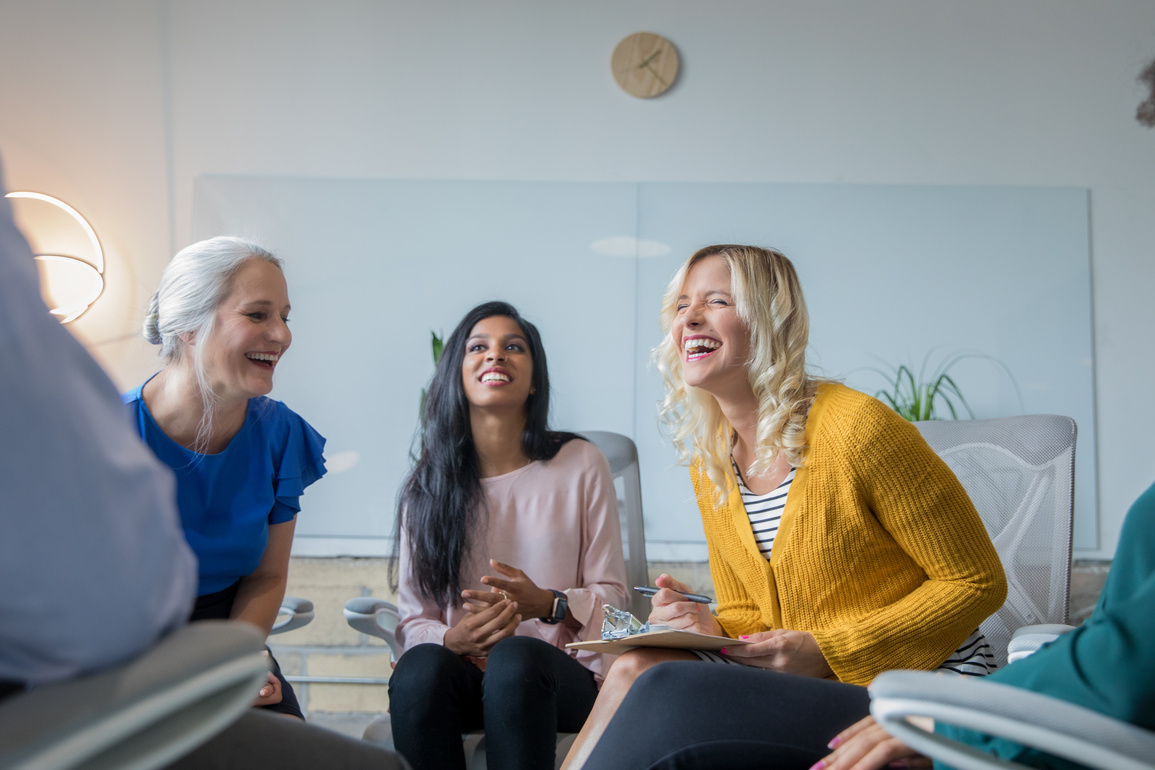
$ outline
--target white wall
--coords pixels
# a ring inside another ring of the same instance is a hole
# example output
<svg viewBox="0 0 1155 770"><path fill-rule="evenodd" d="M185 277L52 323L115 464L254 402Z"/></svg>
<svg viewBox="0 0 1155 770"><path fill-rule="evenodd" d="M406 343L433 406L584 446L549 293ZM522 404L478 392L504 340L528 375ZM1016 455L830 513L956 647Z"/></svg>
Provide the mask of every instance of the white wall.
<svg viewBox="0 0 1155 770"><path fill-rule="evenodd" d="M1155 5L1143 0L871 0L757 0L708 4L690 0L600 0L568 5L525 1L338 2L101 0L0 0L0 148L10 186L52 191L86 213L109 246L109 294L76 328L123 386L140 379L152 364L142 342L116 339L132 332L165 259L189 238L194 178L208 173L448 179L745 181L1076 186L1090 188L1101 542L1088 556L1112 554L1124 510L1155 476L1155 404L1148 396L1155 369L1149 341L1155 329L1155 259L1155 132L1138 126L1132 115L1143 94L1134 77L1155 53ZM619 38L642 29L663 33L677 45L684 65L678 84L659 100L638 101L617 90L609 71L609 56Z"/></svg>

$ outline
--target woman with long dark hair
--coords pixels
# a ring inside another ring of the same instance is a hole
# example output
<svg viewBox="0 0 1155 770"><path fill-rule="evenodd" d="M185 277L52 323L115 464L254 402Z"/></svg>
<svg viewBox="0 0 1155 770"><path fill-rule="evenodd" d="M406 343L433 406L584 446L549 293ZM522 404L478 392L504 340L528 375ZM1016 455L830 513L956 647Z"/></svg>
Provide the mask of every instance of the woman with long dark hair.
<svg viewBox="0 0 1155 770"><path fill-rule="evenodd" d="M388 686L396 748L416 769L464 767L461 732L484 727L487 735L487 761L491 768L553 768L556 733L578 731L592 707L602 676L601 654L566 651L565 643L600 638L601 605L625 603L625 571L614 489L607 461L595 447L576 435L548 430L549 382L546 358L537 329L506 302L487 302L471 310L449 336L424 404L421 453L400 494L395 544L401 623L398 635L405 649Z"/></svg>

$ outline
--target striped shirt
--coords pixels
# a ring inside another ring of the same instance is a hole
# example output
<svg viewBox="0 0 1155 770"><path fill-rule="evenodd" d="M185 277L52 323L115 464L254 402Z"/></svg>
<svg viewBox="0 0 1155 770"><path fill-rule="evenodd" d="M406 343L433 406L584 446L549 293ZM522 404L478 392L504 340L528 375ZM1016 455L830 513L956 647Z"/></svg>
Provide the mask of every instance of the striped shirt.
<svg viewBox="0 0 1155 770"><path fill-rule="evenodd" d="M938 671L945 671L968 676L984 676L994 672L997 666L993 652L983 633L980 629L976 629L950 657L938 667Z"/></svg>
<svg viewBox="0 0 1155 770"><path fill-rule="evenodd" d="M758 495L749 490L736 466L732 461L743 503L756 541L763 557L769 560L771 552L791 485L795 477L797 469L792 467L786 477L777 487L766 494Z"/></svg>

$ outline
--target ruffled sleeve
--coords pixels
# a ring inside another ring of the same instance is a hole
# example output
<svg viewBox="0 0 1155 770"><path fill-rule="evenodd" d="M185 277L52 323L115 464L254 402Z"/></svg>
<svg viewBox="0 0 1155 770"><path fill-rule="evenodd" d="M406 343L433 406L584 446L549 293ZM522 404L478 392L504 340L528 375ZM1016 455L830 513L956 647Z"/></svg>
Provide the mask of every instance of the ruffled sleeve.
<svg viewBox="0 0 1155 770"><path fill-rule="evenodd" d="M274 483L275 502L269 517L269 524L274 525L292 520L300 510L299 498L307 487L324 475L326 470L323 452L327 440L302 418L282 405L286 429L285 445Z"/></svg>

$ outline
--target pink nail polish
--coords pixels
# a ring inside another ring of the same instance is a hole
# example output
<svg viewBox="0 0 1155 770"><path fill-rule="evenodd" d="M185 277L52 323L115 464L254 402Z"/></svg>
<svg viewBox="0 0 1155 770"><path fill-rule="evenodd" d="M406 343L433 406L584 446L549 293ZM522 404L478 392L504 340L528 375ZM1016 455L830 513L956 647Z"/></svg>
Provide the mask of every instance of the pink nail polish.
<svg viewBox="0 0 1155 770"><path fill-rule="evenodd" d="M820 760L808 769L811 770L824 770L826 764L824 760Z"/></svg>
<svg viewBox="0 0 1155 770"><path fill-rule="evenodd" d="M719 650L720 654L725 655L729 654L727 648L724 647Z"/></svg>
<svg viewBox="0 0 1155 770"><path fill-rule="evenodd" d="M739 640L746 640L750 637L747 635L740 635L739 638Z"/></svg>
<svg viewBox="0 0 1155 770"><path fill-rule="evenodd" d="M837 747L841 743L841 739L839 736L835 736L827 745L828 748L833 749Z"/></svg>

